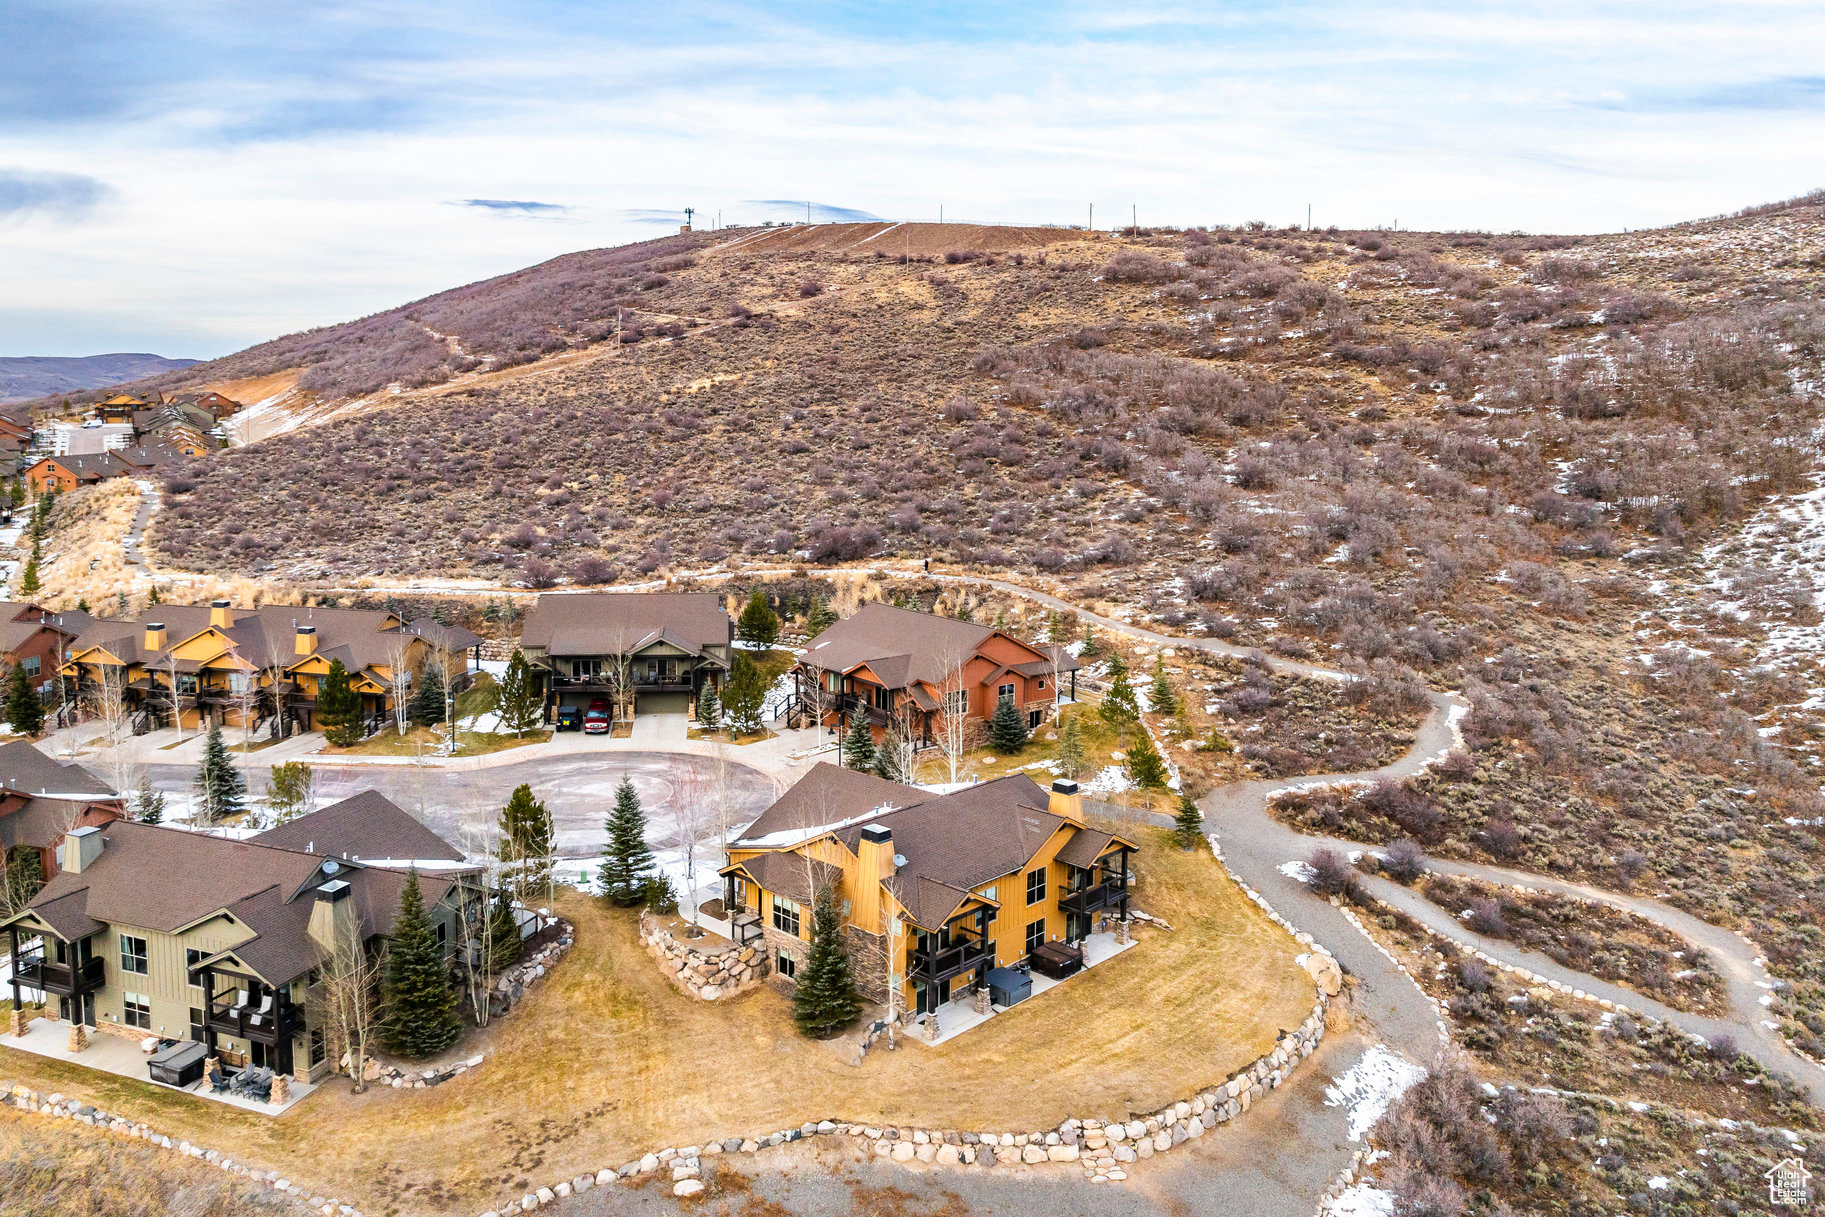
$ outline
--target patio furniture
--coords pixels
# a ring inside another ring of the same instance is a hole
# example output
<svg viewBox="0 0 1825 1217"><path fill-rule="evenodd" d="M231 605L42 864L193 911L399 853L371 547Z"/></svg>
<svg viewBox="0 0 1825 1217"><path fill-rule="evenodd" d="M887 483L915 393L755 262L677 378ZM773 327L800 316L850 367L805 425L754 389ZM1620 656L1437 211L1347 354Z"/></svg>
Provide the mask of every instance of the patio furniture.
<svg viewBox="0 0 1825 1217"><path fill-rule="evenodd" d="M148 1062L149 1075L152 1081L183 1088L193 1085L202 1078L208 1051L206 1045L196 1041L183 1041L162 1049L153 1055Z"/></svg>
<svg viewBox="0 0 1825 1217"><path fill-rule="evenodd" d="M992 1003L1007 1009L1031 996L1032 982L1030 974L1011 967L1002 967L991 970L986 977Z"/></svg>
<svg viewBox="0 0 1825 1217"><path fill-rule="evenodd" d="M273 995L269 993L262 998L259 1008L248 1014L247 1021L250 1026L257 1027L262 1026L267 1016L271 1013L273 1004Z"/></svg>
<svg viewBox="0 0 1825 1217"><path fill-rule="evenodd" d="M215 1067L208 1072L208 1080L213 1093L220 1094L229 1091L233 1078L233 1073L225 1070L219 1061Z"/></svg>
<svg viewBox="0 0 1825 1217"><path fill-rule="evenodd" d="M1051 941L1040 944L1028 957L1032 967L1051 979L1061 980L1076 974L1083 966L1083 954L1081 949L1062 942Z"/></svg>
<svg viewBox="0 0 1825 1217"><path fill-rule="evenodd" d="M273 1075L271 1070L261 1067L248 1067L235 1075L229 1087L230 1093L262 1102L267 1102L270 1097Z"/></svg>

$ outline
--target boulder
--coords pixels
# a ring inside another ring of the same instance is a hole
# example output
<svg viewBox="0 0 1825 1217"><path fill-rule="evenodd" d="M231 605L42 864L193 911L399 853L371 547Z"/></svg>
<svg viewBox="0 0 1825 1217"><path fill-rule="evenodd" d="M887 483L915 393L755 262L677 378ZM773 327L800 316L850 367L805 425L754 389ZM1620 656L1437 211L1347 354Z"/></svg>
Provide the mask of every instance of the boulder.
<svg viewBox="0 0 1825 1217"><path fill-rule="evenodd" d="M675 1182L672 1189L675 1197L686 1197L698 1195L705 1190L705 1185L700 1179L690 1178Z"/></svg>
<svg viewBox="0 0 1825 1217"><path fill-rule="evenodd" d="M1064 1144L1050 1145L1046 1150L1046 1157L1053 1162L1073 1162L1079 1160L1080 1152L1076 1146Z"/></svg>
<svg viewBox="0 0 1825 1217"><path fill-rule="evenodd" d="M1048 1161L1046 1150L1039 1146L1030 1144L1021 1150L1021 1159L1023 1163L1032 1164L1042 1163Z"/></svg>
<svg viewBox="0 0 1825 1217"><path fill-rule="evenodd" d="M903 1141L894 1142L891 1157L898 1162L907 1162L913 1159L916 1148L912 1141Z"/></svg>
<svg viewBox="0 0 1825 1217"><path fill-rule="evenodd" d="M955 1166L961 1161L961 1155L959 1149L954 1146L947 1144L936 1149L935 1163L940 1166Z"/></svg>

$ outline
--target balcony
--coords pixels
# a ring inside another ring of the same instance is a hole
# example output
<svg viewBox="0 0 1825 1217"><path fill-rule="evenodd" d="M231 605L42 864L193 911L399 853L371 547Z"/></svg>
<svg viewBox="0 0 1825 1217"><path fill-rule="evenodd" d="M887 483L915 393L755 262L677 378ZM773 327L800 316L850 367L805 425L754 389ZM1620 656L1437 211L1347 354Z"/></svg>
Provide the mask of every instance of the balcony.
<svg viewBox="0 0 1825 1217"><path fill-rule="evenodd" d="M238 1005L218 1000L209 1007L206 1023L207 1030L269 1045L275 1045L291 1038L303 1029L302 1011L289 1003L278 1006L277 1010L260 1011L257 1005Z"/></svg>
<svg viewBox="0 0 1825 1217"><path fill-rule="evenodd" d="M985 964L992 967L994 962L994 953L991 943L969 940L939 950L922 951L916 946L908 950L907 971L909 978L935 984L975 969Z"/></svg>
<svg viewBox="0 0 1825 1217"><path fill-rule="evenodd" d="M1109 907L1118 905L1128 894L1125 882L1118 880L1107 880L1078 890L1061 888L1058 897L1058 905L1061 911L1067 913L1087 914Z"/></svg>
<svg viewBox="0 0 1825 1217"><path fill-rule="evenodd" d="M827 695L833 699L829 707L831 711L847 715L865 715L870 724L876 726L886 726L890 720L890 712L853 693Z"/></svg>
<svg viewBox="0 0 1825 1217"><path fill-rule="evenodd" d="M92 958L78 966L48 961L41 955L22 955L17 968L17 978L20 985L67 997L74 997L100 988L104 982L104 964L101 958Z"/></svg>

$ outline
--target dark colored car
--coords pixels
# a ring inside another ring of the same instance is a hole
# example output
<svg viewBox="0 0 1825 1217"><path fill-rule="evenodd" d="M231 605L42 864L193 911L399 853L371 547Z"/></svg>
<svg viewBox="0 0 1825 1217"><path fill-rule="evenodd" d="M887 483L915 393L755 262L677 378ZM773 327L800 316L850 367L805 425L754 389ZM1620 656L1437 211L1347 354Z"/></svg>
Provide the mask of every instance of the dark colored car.
<svg viewBox="0 0 1825 1217"><path fill-rule="evenodd" d="M588 734L597 734L610 733L611 721L608 702L604 699L595 699L589 705L583 714L583 731Z"/></svg>
<svg viewBox="0 0 1825 1217"><path fill-rule="evenodd" d="M580 730L582 726L582 712L577 706L568 705L558 708L555 726L556 731Z"/></svg>

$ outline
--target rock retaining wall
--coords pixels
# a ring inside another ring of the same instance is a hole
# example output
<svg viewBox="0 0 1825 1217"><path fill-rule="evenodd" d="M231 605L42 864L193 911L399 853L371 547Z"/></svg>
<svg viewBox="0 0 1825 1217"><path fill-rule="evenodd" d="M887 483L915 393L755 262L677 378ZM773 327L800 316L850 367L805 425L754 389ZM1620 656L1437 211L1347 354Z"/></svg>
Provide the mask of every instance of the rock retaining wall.
<svg viewBox="0 0 1825 1217"><path fill-rule="evenodd" d="M738 947L721 939L721 947L699 946L675 938L667 927L650 913L642 913L639 922L640 941L671 981L689 997L706 1001L723 1000L749 990L762 983L768 972L767 957L759 946Z"/></svg>

